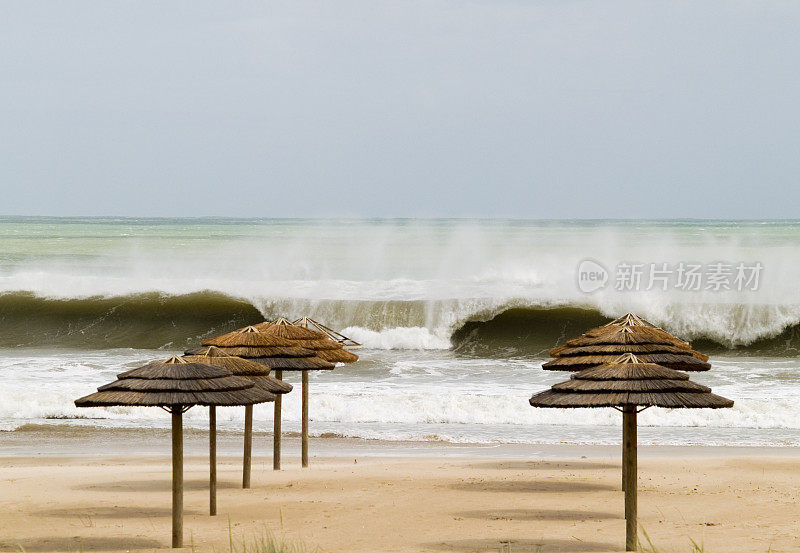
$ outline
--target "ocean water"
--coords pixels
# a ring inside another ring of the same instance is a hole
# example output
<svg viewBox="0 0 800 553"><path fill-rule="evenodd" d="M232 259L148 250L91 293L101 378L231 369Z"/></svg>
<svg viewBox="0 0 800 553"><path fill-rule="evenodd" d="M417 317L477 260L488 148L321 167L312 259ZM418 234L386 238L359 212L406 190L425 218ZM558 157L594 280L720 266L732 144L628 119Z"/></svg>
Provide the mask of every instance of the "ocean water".
<svg viewBox="0 0 800 553"><path fill-rule="evenodd" d="M265 318L311 316L363 343L358 363L311 375L311 434L372 439L488 443L617 443L621 416L612 409L559 411L530 408L529 395L569 376L541 370L548 348L630 310L687 340L712 356L712 370L692 377L737 402L733 410L646 410L641 416L643 443L800 446L800 363L797 356L800 346L800 221L723 222L699 221L578 221L102 219L0 218L0 374L6 393L0 407L0 429L11 432L33 424L125 427L166 426L169 421L159 409L76 409L71 402L126 369L182 351L206 338ZM288 431L299 430L299 393L286 396L284 417ZM244 409L229 408L218 414L222 428L239 429ZM256 429L271 429L271 405L255 409ZM188 425L204 427L206 411L192 408L187 415ZM688 284L683 272L692 265L700 278ZM588 269L606 279L587 281Z"/></svg>

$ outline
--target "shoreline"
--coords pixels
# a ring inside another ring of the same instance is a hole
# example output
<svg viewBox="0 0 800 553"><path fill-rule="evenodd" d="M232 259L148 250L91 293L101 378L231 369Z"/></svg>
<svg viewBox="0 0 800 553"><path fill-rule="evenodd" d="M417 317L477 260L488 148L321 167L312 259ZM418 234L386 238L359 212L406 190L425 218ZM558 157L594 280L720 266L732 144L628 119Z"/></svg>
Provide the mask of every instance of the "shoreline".
<svg viewBox="0 0 800 553"><path fill-rule="evenodd" d="M310 453L312 457L338 459L365 457L401 459L428 458L564 459L597 458L619 458L621 444L563 443L457 443L442 441L395 441L332 436L310 438ZM15 431L0 432L0 458L24 458L47 457L53 458L112 457L122 456L139 458L169 456L170 448L170 430L160 428L107 428L94 426L32 425ZM639 445L639 457L666 458L711 458L743 457L800 458L800 447L717 445L692 444L688 445ZM184 449L187 457L203 458L208 452L208 432L187 427L184 431ZM217 440L218 456L231 458L241 457L243 438L242 432L218 431ZM272 433L254 431L253 458L272 458ZM299 458L300 438L294 433L285 433L282 438L282 458L287 459Z"/></svg>

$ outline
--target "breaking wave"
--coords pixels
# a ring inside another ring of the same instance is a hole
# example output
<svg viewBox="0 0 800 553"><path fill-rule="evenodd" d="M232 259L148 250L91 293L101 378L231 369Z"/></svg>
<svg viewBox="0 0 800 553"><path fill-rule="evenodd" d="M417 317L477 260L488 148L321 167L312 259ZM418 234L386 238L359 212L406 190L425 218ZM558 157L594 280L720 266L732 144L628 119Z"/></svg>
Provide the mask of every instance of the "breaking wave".
<svg viewBox="0 0 800 553"><path fill-rule="evenodd" d="M548 349L590 327L598 326L623 312L597 306L538 304L529 300L496 300L376 301L281 299L276 300L236 298L219 292L205 291L177 295L152 292L105 297L47 298L28 292L0 293L0 347L71 347L89 349L129 348L146 349L183 349L207 337L268 318L311 316L327 322L370 349L451 349L460 354L485 357L543 357ZM638 310L639 314L707 351L780 356L797 355L800 350L800 307L726 304L715 305L685 304Z"/></svg>
<svg viewBox="0 0 800 553"><path fill-rule="evenodd" d="M458 353L488 356L535 356L566 337L630 311L704 348L791 356L799 350L800 290L799 221L663 221L225 220L0 219L0 346L62 346L92 349L117 348L181 348L201 338L266 318L312 316L375 349L453 349ZM709 266L722 262L763 265L757 290L681 290L674 286L626 292L613 287L614 268L623 263L676 265L687 261ZM578 285L578 269L589 257L613 279L603 288L584 294Z"/></svg>

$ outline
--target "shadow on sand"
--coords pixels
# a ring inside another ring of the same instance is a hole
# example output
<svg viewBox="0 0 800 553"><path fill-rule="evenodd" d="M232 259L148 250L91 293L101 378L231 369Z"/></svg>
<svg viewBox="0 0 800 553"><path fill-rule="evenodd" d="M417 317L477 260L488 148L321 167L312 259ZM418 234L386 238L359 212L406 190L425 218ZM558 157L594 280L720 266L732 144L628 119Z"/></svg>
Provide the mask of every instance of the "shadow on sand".
<svg viewBox="0 0 800 553"><path fill-rule="evenodd" d="M123 481L103 482L91 484L87 484L74 487L73 489L84 491L139 492L170 492L172 484L170 480L135 480L130 481ZM191 491L207 490L210 483L206 480L186 480L184 483L184 491ZM217 481L217 489L241 489L241 484L228 481Z"/></svg>
<svg viewBox="0 0 800 553"><path fill-rule="evenodd" d="M621 465L607 462L591 461L565 461L561 462L555 461L536 460L532 461L515 461L488 462L475 463L468 465L471 468L482 469L505 470L565 470L569 471L614 469L619 470Z"/></svg>
<svg viewBox="0 0 800 553"><path fill-rule="evenodd" d="M454 515L464 518L491 520L506 520L529 521L539 520L558 521L576 521L614 519L619 519L623 516L618 513L579 510L523 509L495 509L493 510L476 510L457 513Z"/></svg>
<svg viewBox="0 0 800 553"><path fill-rule="evenodd" d="M59 537L45 537L33 539L22 539L17 541L9 540L0 541L0 548L4 551L23 551L27 553L48 552L74 552L93 551L154 549L167 547L169 543L163 543L152 539L137 537L73 537L69 538Z"/></svg>
<svg viewBox="0 0 800 553"><path fill-rule="evenodd" d="M576 553L583 552L611 552L618 551L619 547L613 544L585 541L574 539L510 539L506 540L494 539L477 539L473 540L456 540L444 542L423 544L430 549L438 549L443 551L464 552L487 552L510 551L514 553L541 553L570 552Z"/></svg>
<svg viewBox="0 0 800 553"><path fill-rule="evenodd" d="M604 491L614 491L618 489L612 485L570 480L565 481L553 480L537 480L525 481L513 480L490 481L469 481L452 484L450 488L463 491L510 492L532 493L537 492L554 492L558 493Z"/></svg>
<svg viewBox="0 0 800 553"><path fill-rule="evenodd" d="M114 506L110 507L70 508L45 510L37 512L43 516L57 518L77 518L88 521L94 518L103 519L156 518L166 517L171 517L171 508L153 507L119 506ZM197 515L202 513L196 510L184 509L184 515Z"/></svg>

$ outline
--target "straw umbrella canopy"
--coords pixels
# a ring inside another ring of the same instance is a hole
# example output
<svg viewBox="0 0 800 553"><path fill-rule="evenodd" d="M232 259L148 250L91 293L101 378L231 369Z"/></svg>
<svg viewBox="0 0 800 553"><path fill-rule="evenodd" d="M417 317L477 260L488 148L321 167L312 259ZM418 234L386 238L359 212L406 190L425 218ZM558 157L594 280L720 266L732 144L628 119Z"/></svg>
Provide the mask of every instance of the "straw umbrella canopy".
<svg viewBox="0 0 800 553"><path fill-rule="evenodd" d="M344 345L324 332L304 326L297 325L284 318L280 318L273 322L267 321L252 325L260 331L292 341L294 345L308 349L313 350L317 356L327 361L335 363L351 363L359 360L357 355L344 349Z"/></svg>
<svg viewBox="0 0 800 553"><path fill-rule="evenodd" d="M282 379L283 370L302 371L305 376L309 370L332 370L336 364L318 357L315 350L298 346L298 339L289 339L273 331L266 332L262 322L261 328L257 325L245 327L224 335L208 339L203 342L204 346L216 346L226 353L251 360L270 367L278 380ZM277 395L274 405L273 468L279 471L281 459L281 413L282 405L281 396ZM299 327L293 327L307 336L310 330ZM202 348L187 349L187 354L198 353ZM303 387L304 397L307 393L307 385Z"/></svg>
<svg viewBox="0 0 800 553"><path fill-rule="evenodd" d="M346 336L341 333L330 328L320 322L308 317L302 317L292 322L292 324L324 333L331 339L339 343L346 348L353 349L361 348L362 344Z"/></svg>
<svg viewBox="0 0 800 553"><path fill-rule="evenodd" d="M254 325L260 331L292 341L296 345L315 352L316 356L331 363L351 363L359 360L357 355L344 349L343 344L329 337L327 333L294 324L285 318L280 318L273 322L265 322ZM309 403L309 380L308 371L313 369L295 369L302 371L301 463L302 467L307 467L309 463L308 448L308 441L309 419L308 415Z"/></svg>
<svg viewBox="0 0 800 553"><path fill-rule="evenodd" d="M621 354L630 353L637 355L640 361L660 364L672 369L695 372L709 370L708 356L692 349L690 344L657 327L633 313L628 313L602 326L588 330L580 336L567 341L564 345L554 348L549 352L555 359L543 364L542 369L549 370L578 371L612 361ZM624 489L627 478L623 464L622 489Z"/></svg>
<svg viewBox="0 0 800 553"><path fill-rule="evenodd" d="M147 406L161 407L172 415L172 548L182 547L183 539L183 439L182 414L195 405L218 406L250 405L273 400L275 396L246 378L236 376L221 368L202 363L193 363L174 356L165 361L155 361L138 368L121 373L116 381L99 387L97 392L75 400L76 407Z"/></svg>
<svg viewBox="0 0 800 553"><path fill-rule="evenodd" d="M709 370L708 356L692 349L690 344L655 326L632 313L629 313L602 326L589 330L579 337L567 341L564 345L551 349L549 353L554 359L544 364L542 368L548 370L578 371L610 361L624 353L634 353L641 361L655 363L674 369L693 372Z"/></svg>
<svg viewBox="0 0 800 553"><path fill-rule="evenodd" d="M635 551L637 540L637 414L647 408L654 406L669 408L725 408L733 406L733 401L711 393L711 388L690 381L688 374L656 364L642 361L638 356L627 353L610 362L575 373L570 380L553 385L550 389L533 395L530 400L531 406L550 408L577 408L612 407L623 412L623 440L622 449L624 473L628 476L625 488L626 551Z"/></svg>
<svg viewBox="0 0 800 553"><path fill-rule="evenodd" d="M241 376L253 381L255 385L273 394L285 394L292 390L292 385L269 376L270 369L266 366L249 360L229 355L215 346L207 346L195 355L184 355L183 359L189 362L204 363L222 368L237 376ZM209 406L209 447L210 469L210 496L211 500L210 515L216 515L216 406ZM245 422L243 464L243 488L250 488L252 449L252 427L253 405L245 405Z"/></svg>

